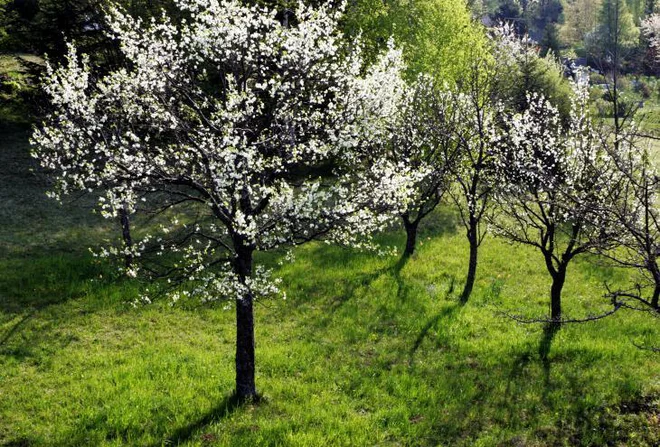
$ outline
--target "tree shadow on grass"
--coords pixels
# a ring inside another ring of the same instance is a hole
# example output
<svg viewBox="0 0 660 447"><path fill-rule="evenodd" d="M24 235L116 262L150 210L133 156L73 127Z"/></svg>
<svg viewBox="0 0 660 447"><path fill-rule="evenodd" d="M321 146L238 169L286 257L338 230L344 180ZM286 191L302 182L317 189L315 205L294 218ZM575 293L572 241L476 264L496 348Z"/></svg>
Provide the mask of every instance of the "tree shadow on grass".
<svg viewBox="0 0 660 447"><path fill-rule="evenodd" d="M417 336L409 352L409 358L408 362L410 366L414 365L413 359L423 342L428 336L430 331L438 327L438 323L443 322L443 328L451 324L455 319L457 313L461 310L462 306L458 304L455 304L444 308L439 312L428 320L424 325Z"/></svg>
<svg viewBox="0 0 660 447"><path fill-rule="evenodd" d="M169 446L174 444L174 446L183 444L194 439L195 434L205 427L213 423L219 422L228 417L241 407L246 405L259 403L259 401L242 401L234 393L225 398L215 407L205 414L200 417L196 420L184 426L178 428L161 443L154 444L150 447L159 447L163 445Z"/></svg>
<svg viewBox="0 0 660 447"><path fill-rule="evenodd" d="M545 394L547 395L550 386L551 362L549 355L552 345L553 340L560 328L560 325L556 323L548 323L544 326L543 335L539 345L538 353L542 365L544 377L544 384Z"/></svg>
<svg viewBox="0 0 660 447"><path fill-rule="evenodd" d="M7 314L22 314L28 309L36 311L83 296L89 289L90 280L109 272L94 263L89 256L71 255L73 256L61 256L45 257L37 259L17 259L0 264L0 312Z"/></svg>
<svg viewBox="0 0 660 447"><path fill-rule="evenodd" d="M408 262L410 257L403 255L391 269L393 276L397 284L397 299L402 300L406 297L407 293L407 287L401 276L401 272L402 270Z"/></svg>
<svg viewBox="0 0 660 447"><path fill-rule="evenodd" d="M625 422L614 413L607 413L606 409L616 410L616 398L603 394L603 400L594 399L601 391L591 383L593 376L580 369L579 364L584 352L575 348L557 350L557 338L560 328L555 325L546 325L534 341L514 349L515 355L503 355L495 362L480 364L478 355L474 367L466 359L470 354L458 356L446 365L447 370L438 370L438 379L452 384L448 387L462 393L454 405L431 427L429 437L433 442L444 445L470 445L476 438L468 440L464 438L466 433L476 434L495 425L506 428L495 445L509 446L520 445L626 445L627 434L619 425ZM652 414L653 408L639 413ZM632 422L630 428L637 430Z"/></svg>
<svg viewBox="0 0 660 447"><path fill-rule="evenodd" d="M0 336L0 348L7 343L10 338L17 333L21 331L24 326L35 316L36 312L33 311L26 314L16 323L8 330Z"/></svg>
<svg viewBox="0 0 660 447"><path fill-rule="evenodd" d="M538 346L538 357L543 371L544 385L546 389L550 386L550 379L552 363L549 356L554 338L561 326L554 323L548 323L544 325L541 339ZM521 377L526 366L530 364L534 358L533 351L527 350L518 355L513 364L509 377L510 382Z"/></svg>
<svg viewBox="0 0 660 447"><path fill-rule="evenodd" d="M174 446L183 445L189 442L201 439L204 445L214 440L215 436L209 433L204 433L204 428L227 418L244 406L258 403L258 401L245 402L237 398L234 393L223 398L219 404L189 423L162 434L162 439L148 443L136 441L145 434L136 426L118 428L114 429L108 425L108 415L102 411L77 427L60 439L46 445L54 447L76 447L86 445L96 445L101 444L103 440L113 445L141 445L151 447ZM32 445L31 440L26 439L28 445ZM150 439L158 438L157 434ZM159 428L168 428L161 425Z"/></svg>

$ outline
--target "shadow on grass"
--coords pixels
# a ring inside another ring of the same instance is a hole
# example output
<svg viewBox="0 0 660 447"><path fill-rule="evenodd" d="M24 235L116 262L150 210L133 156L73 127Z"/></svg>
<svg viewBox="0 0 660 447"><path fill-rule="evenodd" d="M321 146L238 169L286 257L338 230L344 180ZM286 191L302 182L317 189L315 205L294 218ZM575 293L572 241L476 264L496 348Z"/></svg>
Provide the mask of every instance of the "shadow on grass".
<svg viewBox="0 0 660 447"><path fill-rule="evenodd" d="M163 445L180 445L192 440L195 434L205 427L213 423L218 422L228 417L242 406L259 403L259 401L242 401L233 394L223 399L220 404L196 420L184 426L177 429L161 443L152 444L152 447L159 447Z"/></svg>
<svg viewBox="0 0 660 447"><path fill-rule="evenodd" d="M91 257L83 255L60 255L37 258L24 258L18 257L0 262L0 312L7 314L23 314L26 310L39 311L51 306L63 303L71 299L79 298L90 291L90 280L96 279L98 285L100 277L109 277L111 273L108 268L94 263Z"/></svg>
<svg viewBox="0 0 660 447"><path fill-rule="evenodd" d="M462 397L453 408L447 408L446 415L433 424L429 436L430 442L445 445L472 445L479 438L480 432L489 430L493 423L506 428L500 440L492 445L510 446L545 445L629 445L639 431L645 433L643 439L658 439L657 427L648 429L648 421L657 415L657 406L639 405L634 409L636 421L626 416L622 419L619 414L623 413L616 402L595 399L592 377L573 365L582 354L578 349L557 350L557 335L560 329L557 325L546 325L535 342L520 347L512 358L503 355L499 362L482 364L477 356L472 362L469 355L455 357L449 370L450 374L443 376L444 371L438 371L438 380L449 382L451 389L460 390ZM548 413L558 416L556 423L547 423ZM633 394L630 401L643 402L643 398ZM643 442L635 445L660 445L652 442L647 444ZM476 438L465 438L467 432ZM434 321L430 321L424 328L431 326Z"/></svg>
<svg viewBox="0 0 660 447"><path fill-rule="evenodd" d="M407 264L410 258L405 256L398 259L393 265L389 265L351 278L345 279L341 282L343 286L343 292L330 301L330 307L328 317L329 318L350 300L355 296L355 292L361 288L369 288L374 281L384 275L391 275L395 282L397 287L396 296L397 300L404 301L408 296L410 289L409 285L401 275L403 269ZM451 277L451 285L447 295L453 292L454 277ZM323 321L327 322L325 318Z"/></svg>
<svg viewBox="0 0 660 447"><path fill-rule="evenodd" d="M454 211L450 208L445 206L441 206L436 208L433 212L420 222L420 239L422 240L427 237L438 237L457 233L460 223L460 219L458 213Z"/></svg>
<svg viewBox="0 0 660 447"><path fill-rule="evenodd" d="M18 332L34 317L36 312L33 311L28 313L23 317L7 331L0 337L0 347L6 344L9 339Z"/></svg>
<svg viewBox="0 0 660 447"><path fill-rule="evenodd" d="M458 304L443 308L438 314L437 314L428 320L419 333L409 353L410 363L412 366L412 360L415 354L419 349L424 340L432 329L436 328L441 321L446 325L450 324L454 320L456 315L462 306Z"/></svg>
<svg viewBox="0 0 660 447"><path fill-rule="evenodd" d="M546 392L550 385L550 377L552 364L549 356L554 338L560 329L560 325L549 323L544 325L541 339L538 348L538 356L543 372L544 385ZM525 369L534 358L533 351L524 351L513 362L513 366L509 375L509 385L514 381L518 379L522 376ZM509 386L507 386L507 394L509 394Z"/></svg>
<svg viewBox="0 0 660 447"><path fill-rule="evenodd" d="M539 357L542 365L544 377L545 392L547 393L550 386L551 362L549 356L553 340L560 328L560 325L556 323L549 323L544 326L542 338L539 345Z"/></svg>
<svg viewBox="0 0 660 447"><path fill-rule="evenodd" d="M34 361L48 361L48 357L71 343L76 338L67 331L57 330L62 323L68 324L84 315L112 307L124 307L127 300L136 289L129 283L117 281L109 265L94 263L90 256L73 254L33 258L16 257L0 260L0 356L11 357L21 361L30 358ZM69 305L72 300L77 303Z"/></svg>
<svg viewBox="0 0 660 447"><path fill-rule="evenodd" d="M407 294L407 290L406 285L401 276L401 272L410 259L410 256L403 255L391 269L393 276L397 284L397 293L396 295L398 300L403 300Z"/></svg>
<svg viewBox="0 0 660 447"><path fill-rule="evenodd" d="M413 344L409 352L409 358L408 362L412 367L413 363L413 358L415 354L421 346L424 340L432 329L437 328L438 324L442 321L446 326L453 322L457 314L463 306L460 304L456 304L444 308L439 312L427 321L420 331ZM455 278L452 276L449 288L448 289L446 295L448 297L453 293L454 289Z"/></svg>

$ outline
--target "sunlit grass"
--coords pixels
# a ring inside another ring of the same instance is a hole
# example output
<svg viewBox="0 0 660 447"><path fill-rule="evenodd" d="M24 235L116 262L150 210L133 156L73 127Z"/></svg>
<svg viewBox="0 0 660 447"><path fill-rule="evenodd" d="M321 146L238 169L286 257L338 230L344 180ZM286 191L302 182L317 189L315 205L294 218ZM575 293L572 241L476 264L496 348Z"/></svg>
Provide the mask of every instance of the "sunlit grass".
<svg viewBox="0 0 660 447"><path fill-rule="evenodd" d="M483 244L475 292L465 307L457 300L466 271L467 243L450 210L441 210L424 229L417 254L401 267L396 257L380 257L316 243L297 249L295 262L278 267L275 257L267 257L283 280L288 300L272 299L256 305L257 386L264 398L260 403L238 406L229 398L233 385L233 311L217 306L172 307L164 301L136 308L128 304L142 292L140 284L119 278L111 265L97 262L87 251L89 244L112 235L112 228L87 213L83 202L60 207L42 197L46 184L41 177L30 177L22 137L16 135L0 154L7 162L0 164L0 191L11 204L0 211L8 223L0 231L0 446L125 446L386 445L435 446L656 445L660 443L658 354L638 349L632 343L658 340L657 319L625 311L598 322L566 326L554 334L541 326L517 324L501 312L531 316L547 315L550 281L538 253L489 238ZM578 317L607 310L607 301L602 298L604 280L614 284L625 279L624 274L583 259L570 268L564 303L566 315ZM384 245L403 245L403 236L395 232L380 238Z"/></svg>

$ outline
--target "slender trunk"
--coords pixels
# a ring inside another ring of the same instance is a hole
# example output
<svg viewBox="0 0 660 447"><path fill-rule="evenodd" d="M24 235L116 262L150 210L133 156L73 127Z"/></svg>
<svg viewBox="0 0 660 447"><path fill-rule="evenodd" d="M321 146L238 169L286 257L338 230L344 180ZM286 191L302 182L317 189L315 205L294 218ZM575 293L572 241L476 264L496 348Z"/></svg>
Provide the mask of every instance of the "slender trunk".
<svg viewBox="0 0 660 447"><path fill-rule="evenodd" d="M418 230L418 226L419 222L415 221L410 221L407 217L403 217L404 222L404 226L406 230L407 239L406 240L406 246L403 255L404 258L410 257L414 252L416 246L416 242Z"/></svg>
<svg viewBox="0 0 660 447"><path fill-rule="evenodd" d="M653 294L651 300L651 305L654 309L659 310L660 288L660 270L655 260L653 260L650 265L650 269L652 273L655 285Z"/></svg>
<svg viewBox="0 0 660 447"><path fill-rule="evenodd" d="M122 229L122 236L125 248L125 267L128 269L132 267L133 261L133 255L131 251L133 245L132 240L130 228L130 222L128 209L126 204L123 204L120 210L120 221Z"/></svg>
<svg viewBox="0 0 660 447"><path fill-rule="evenodd" d="M249 400L257 397L255 381L255 345L254 330L253 297L252 292L248 290L236 303L236 356L235 360L236 370L236 397L240 400ZM245 247L242 241L237 244L237 255L234 268L241 284L245 284L252 274L252 264L253 248Z"/></svg>
<svg viewBox="0 0 660 447"><path fill-rule="evenodd" d="M478 230L476 221L471 218L470 227L468 230L467 235L470 250L467 276L463 291L462 291L460 299L461 303L466 304L472 292L475 281L478 261L478 248L479 244L478 239Z"/></svg>
<svg viewBox="0 0 660 447"><path fill-rule="evenodd" d="M565 282L566 274L566 266L561 264L552 278L551 295L551 319L554 324L559 324L561 319L561 293Z"/></svg>

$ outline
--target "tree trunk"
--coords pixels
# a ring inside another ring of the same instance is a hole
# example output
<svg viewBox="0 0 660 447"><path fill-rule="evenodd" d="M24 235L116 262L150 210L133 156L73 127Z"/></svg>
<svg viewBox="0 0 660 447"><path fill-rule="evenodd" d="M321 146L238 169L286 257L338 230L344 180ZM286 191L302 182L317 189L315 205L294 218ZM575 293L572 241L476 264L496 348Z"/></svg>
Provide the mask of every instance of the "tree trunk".
<svg viewBox="0 0 660 447"><path fill-rule="evenodd" d="M120 221L122 229L122 236L125 247L129 251L125 253L125 266L128 270L132 267L133 261L133 256L130 250L132 247L132 240L130 228L130 222L128 209L125 202L120 210Z"/></svg>
<svg viewBox="0 0 660 447"><path fill-rule="evenodd" d="M407 238L406 241L406 246L403 255L404 258L410 257L414 252L416 246L416 242L418 230L418 226L419 222L417 221L410 222L408 218L404 216L404 224L406 231Z"/></svg>
<svg viewBox="0 0 660 447"><path fill-rule="evenodd" d="M552 279L551 294L551 319L554 324L559 324L561 319L561 293L565 282L566 274L566 266L561 265L557 270Z"/></svg>
<svg viewBox="0 0 660 447"><path fill-rule="evenodd" d="M660 270L655 259L650 260L647 265L647 266L651 273L654 281L654 290L651 299L650 303L653 308L657 310L659 308L660 290Z"/></svg>
<svg viewBox="0 0 660 447"><path fill-rule="evenodd" d="M253 296L251 291L247 291L236 303L236 355L235 359L236 373L236 396L240 401L255 399L257 395L255 380L255 348L253 302ZM250 277L252 272L252 264L253 248L243 247L242 242L238 245L235 269L240 281L243 285Z"/></svg>
<svg viewBox="0 0 660 447"><path fill-rule="evenodd" d="M476 277L476 273L478 261L478 234L476 222L471 222L467 235L470 248L468 268L467 276L463 291L462 291L460 299L461 303L466 304L472 292Z"/></svg>

